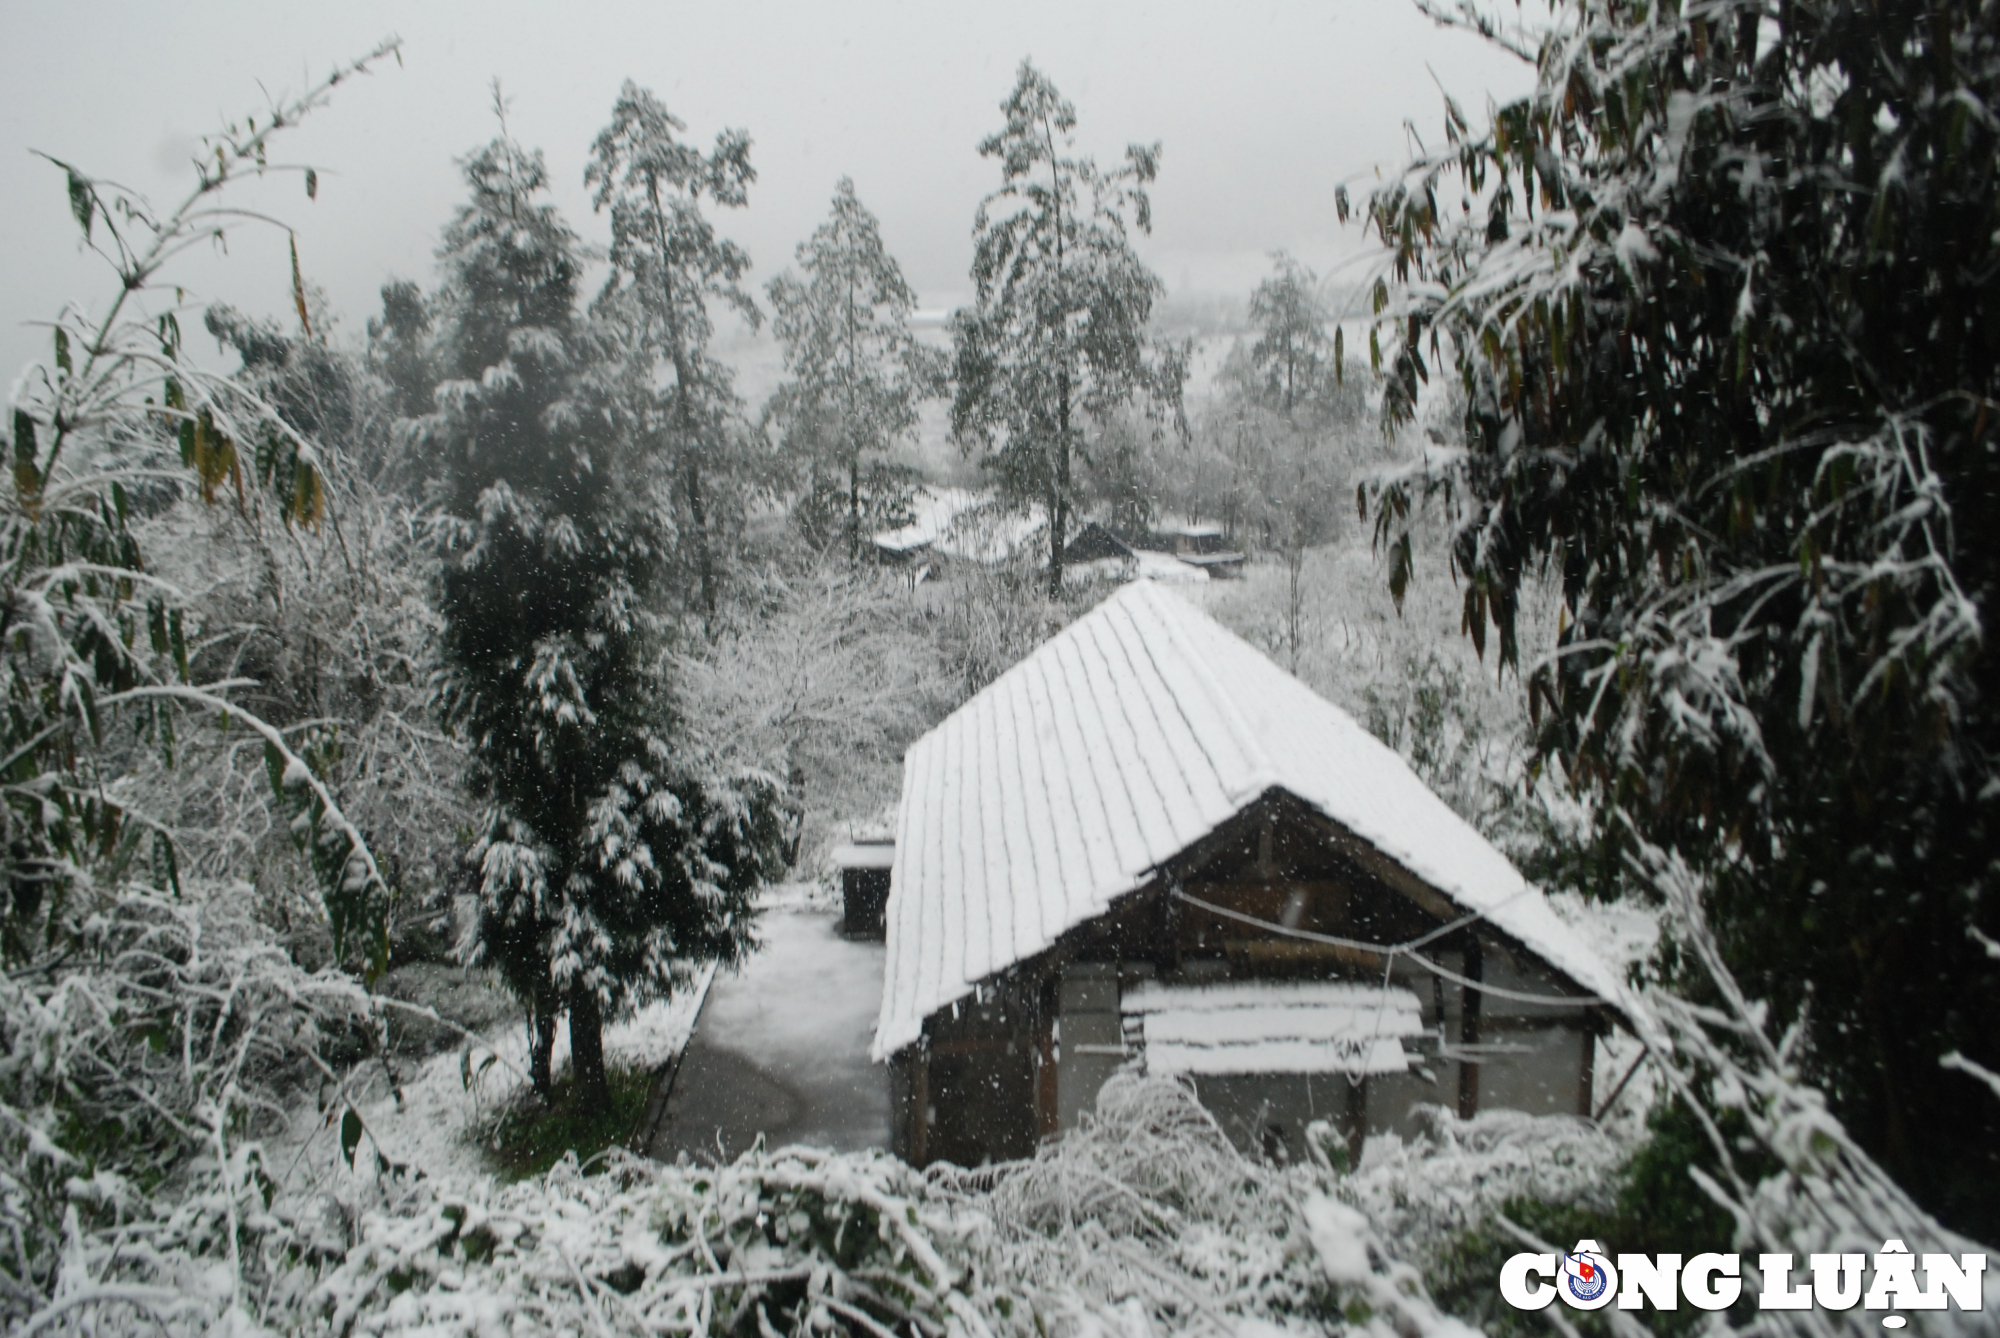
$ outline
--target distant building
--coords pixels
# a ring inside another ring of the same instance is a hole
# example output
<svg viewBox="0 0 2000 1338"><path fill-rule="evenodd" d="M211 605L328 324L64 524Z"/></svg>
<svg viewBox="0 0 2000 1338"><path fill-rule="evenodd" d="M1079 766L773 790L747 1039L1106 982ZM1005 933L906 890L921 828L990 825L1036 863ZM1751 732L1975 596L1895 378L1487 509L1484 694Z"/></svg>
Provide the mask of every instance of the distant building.
<svg viewBox="0 0 2000 1338"><path fill-rule="evenodd" d="M1008 561L1036 541L1047 527L1040 509L1016 510L1005 507L991 490L923 486L912 497L912 523L871 536L878 560L894 565L938 568L955 561L990 566Z"/></svg>
<svg viewBox="0 0 2000 1338"><path fill-rule="evenodd" d="M1225 578L1240 575L1246 555L1227 548L1225 532L1220 525L1210 522L1199 522L1176 517L1162 517L1139 543L1140 547L1170 554L1182 561L1209 571L1214 577Z"/></svg>
<svg viewBox="0 0 2000 1338"><path fill-rule="evenodd" d="M1133 547L1107 526L1095 521L1086 521L1064 550L1066 582L1150 580L1170 584L1203 583L1210 579L1210 573L1201 566L1185 562L1166 552Z"/></svg>
<svg viewBox="0 0 2000 1338"><path fill-rule="evenodd" d="M1202 1099L1241 1146L1278 1157L1298 1155L1306 1123L1327 1119L1356 1150L1367 1132L1407 1127L1414 1104L1590 1113L1596 1036L1610 1020L1616 980L1510 864L1361 726L1178 597L1143 581L1124 586L971 700L908 751L887 914L887 965L873 1054L891 1065L894 1149L909 1161L972 1164L1029 1154L1039 1139L1073 1127L1120 1065L1191 1076Z"/></svg>
<svg viewBox="0 0 2000 1338"><path fill-rule="evenodd" d="M911 523L870 536L878 562L909 569L914 579L934 578L958 563L991 568L1025 556L1045 562L1047 522L1040 506L1008 507L993 490L925 486L918 488L911 499ZM1220 527L1179 522L1128 539L1097 521L1083 520L1063 551L1065 564L1079 579L1148 580L1176 583L1239 575L1244 555L1222 548Z"/></svg>
<svg viewBox="0 0 2000 1338"><path fill-rule="evenodd" d="M883 939L885 932L885 913L894 854L893 838L859 839L833 850L830 859L841 875L843 906L842 933L851 938Z"/></svg>

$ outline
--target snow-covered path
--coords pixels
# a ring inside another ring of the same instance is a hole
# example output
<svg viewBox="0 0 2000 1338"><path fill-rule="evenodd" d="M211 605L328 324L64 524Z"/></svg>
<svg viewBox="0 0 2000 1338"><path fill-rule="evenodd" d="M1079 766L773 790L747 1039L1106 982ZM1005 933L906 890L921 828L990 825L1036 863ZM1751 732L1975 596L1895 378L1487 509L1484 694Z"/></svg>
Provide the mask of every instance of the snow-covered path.
<svg viewBox="0 0 2000 1338"><path fill-rule="evenodd" d="M660 1127L648 1152L667 1161L684 1151L694 1158L735 1157L762 1132L771 1148L799 1142L840 1151L889 1146L890 1116L887 1070L867 1057L879 1005L884 955L882 943L847 940L837 933L838 914L824 909L769 908L757 926L764 945L737 972L717 974L681 1064Z"/></svg>

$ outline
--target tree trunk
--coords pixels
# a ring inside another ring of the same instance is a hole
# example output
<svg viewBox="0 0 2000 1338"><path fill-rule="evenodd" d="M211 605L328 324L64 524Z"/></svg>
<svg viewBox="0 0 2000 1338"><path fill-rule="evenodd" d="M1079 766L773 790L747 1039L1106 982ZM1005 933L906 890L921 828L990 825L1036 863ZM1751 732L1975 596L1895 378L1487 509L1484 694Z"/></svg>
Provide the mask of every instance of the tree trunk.
<svg viewBox="0 0 2000 1338"><path fill-rule="evenodd" d="M707 520L707 511L699 461L691 457L686 459L683 471L692 527L694 531L702 608L706 616L712 618L717 608L716 578Z"/></svg>
<svg viewBox="0 0 2000 1338"><path fill-rule="evenodd" d="M546 1101L552 1094L552 1056L557 1019L553 996L537 1000L532 1021L533 1030L530 1042L530 1078L533 1091Z"/></svg>
<svg viewBox="0 0 2000 1338"><path fill-rule="evenodd" d="M1051 600L1061 600L1063 593L1064 559L1071 478L1069 379L1065 373L1060 380L1058 412L1058 434L1049 522L1051 539L1049 577L1049 596Z"/></svg>
<svg viewBox="0 0 2000 1338"><path fill-rule="evenodd" d="M601 1110L608 1108L610 1096L602 1043L602 1015L596 995L591 989L579 986L571 992L569 1009L573 1084L573 1097L578 1109Z"/></svg>
<svg viewBox="0 0 2000 1338"><path fill-rule="evenodd" d="M858 453L850 460L849 473L849 499L850 505L849 528L850 566L859 566L861 513L859 502Z"/></svg>
<svg viewBox="0 0 2000 1338"><path fill-rule="evenodd" d="M1306 554L1305 546L1301 536L1294 533L1284 552L1288 580L1287 601L1287 617L1291 670L1296 675L1298 671L1301 645L1302 599L1302 570Z"/></svg>

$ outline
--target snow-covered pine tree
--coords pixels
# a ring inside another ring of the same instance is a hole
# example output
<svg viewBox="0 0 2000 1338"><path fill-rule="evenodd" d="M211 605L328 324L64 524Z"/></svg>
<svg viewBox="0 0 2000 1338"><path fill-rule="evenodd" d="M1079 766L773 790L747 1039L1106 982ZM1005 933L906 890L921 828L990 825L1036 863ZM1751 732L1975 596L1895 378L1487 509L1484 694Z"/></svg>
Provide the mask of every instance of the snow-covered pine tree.
<svg viewBox="0 0 2000 1338"><path fill-rule="evenodd" d="M1537 567L1560 577L1566 607L1558 651L1528 678L1541 749L1592 795L1604 868L1657 888L1656 865L1699 890L1699 913L1770 1034L1800 1028L1783 1061L1821 1087L1857 1141L1944 1222L1992 1240L2000 1226L2000 896L1993 859L2000 785L2000 662L1988 637L2000 598L2000 325L2000 9L1948 0L1885 6L1842 0L1774 6L1742 0L1651 6L1567 0L1539 40L1497 31L1467 5L1466 20L1538 63L1537 89L1478 130L1448 101L1448 146L1373 195L1367 217L1392 255L1375 307L1386 319L1389 417L1410 417L1421 380L1442 363L1465 387L1464 451L1433 454L1427 484L1467 499L1453 549L1474 641L1496 628L1503 662L1514 663L1517 598ZM1722 974L1693 964L1682 938L1662 966L1703 998ZM1409 504L1407 480L1380 499L1381 537L1392 538ZM1392 582L1406 574L1407 545L1392 550Z"/></svg>
<svg viewBox="0 0 2000 1338"><path fill-rule="evenodd" d="M752 472L730 369L707 353L714 329L708 304L721 301L755 329L762 314L738 281L751 265L746 251L717 233L703 211L703 199L725 207L743 208L755 172L749 161L750 138L743 130L723 130L708 156L679 139L687 127L650 93L627 80L614 104L611 121L595 140L586 175L597 211L610 210L610 274L593 307L599 319L623 327L620 348L625 392L636 422L660 446L674 477L681 516L680 544L688 551L697 580L699 609L712 620L721 597L723 513L734 485Z"/></svg>
<svg viewBox="0 0 2000 1338"><path fill-rule="evenodd" d="M1274 259L1274 272L1253 290L1248 311L1257 338L1246 348L1239 344L1221 376L1239 424L1262 436L1254 484L1246 499L1247 520L1282 558L1287 574L1285 625L1292 666L1296 671L1303 639L1304 563L1309 550L1333 541L1344 513L1351 453L1367 415L1364 379L1344 376L1337 360L1344 354L1337 340L1328 336L1317 275L1282 251Z"/></svg>
<svg viewBox="0 0 2000 1338"><path fill-rule="evenodd" d="M646 439L586 370L618 360L576 313L580 243L547 200L544 160L503 134L464 162L470 198L447 229L442 254L439 364L446 375L423 433L439 457L448 525L442 572L442 716L471 746L474 787L489 806L472 853L479 875L479 919L468 955L497 965L533 1020L532 1082L547 1094L556 1020L567 1011L578 1101L607 1100L601 1024L618 1010L671 992L700 960L733 960L750 944L750 891L780 868L788 819L776 783L758 773L719 774L686 745L663 669L664 627L654 613L672 537L651 481Z"/></svg>
<svg viewBox="0 0 2000 1338"><path fill-rule="evenodd" d="M1157 174L1160 145L1131 144L1122 166L1107 172L1074 151L1075 110L1045 75L1024 59L1014 89L1001 107L1007 125L980 144L980 153L1001 160L1003 185L981 202L974 221L974 304L953 314L956 387L952 428L968 449L983 449L1005 492L1019 502L1043 505L1048 515L1050 596L1061 594L1063 554L1077 497L1076 462L1087 449L1085 427L1139 401L1178 420L1186 362L1181 350L1153 348L1145 328L1164 285L1132 249L1131 231L1150 232L1149 186Z"/></svg>
<svg viewBox="0 0 2000 1338"><path fill-rule="evenodd" d="M944 358L917 341L908 324L917 298L882 242L877 218L859 201L850 178L839 181L827 220L796 251L803 277L785 273L768 284L775 332L784 345L788 380L776 391L766 412L782 426L785 447L804 463L809 480L804 506L812 517L839 517L836 529L852 561L858 559L865 524L884 529L903 522L913 480L889 467L887 452L916 425L919 403L944 391Z"/></svg>

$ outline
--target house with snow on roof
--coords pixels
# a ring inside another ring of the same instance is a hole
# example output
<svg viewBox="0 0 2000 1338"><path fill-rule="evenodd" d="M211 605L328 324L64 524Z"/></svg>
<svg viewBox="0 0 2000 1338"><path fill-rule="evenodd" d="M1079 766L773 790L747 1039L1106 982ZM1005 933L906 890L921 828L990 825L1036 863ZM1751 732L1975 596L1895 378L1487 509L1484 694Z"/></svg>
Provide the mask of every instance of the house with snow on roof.
<svg viewBox="0 0 2000 1338"><path fill-rule="evenodd" d="M1021 1156L1085 1118L1103 1081L1123 1065L1191 1078L1202 1101L1243 1148L1274 1157L1299 1156L1308 1124L1326 1120L1356 1152L1367 1133L1409 1127L1413 1106L1437 1102L1468 1116L1485 1107L1590 1114L1596 1042L1619 997L1614 976L1512 865L1361 726L1177 595L1145 580L1124 586L977 695L909 750L889 882L884 990L872 1053L890 1066L894 1151L918 1166L941 1159L967 1166Z"/></svg>

